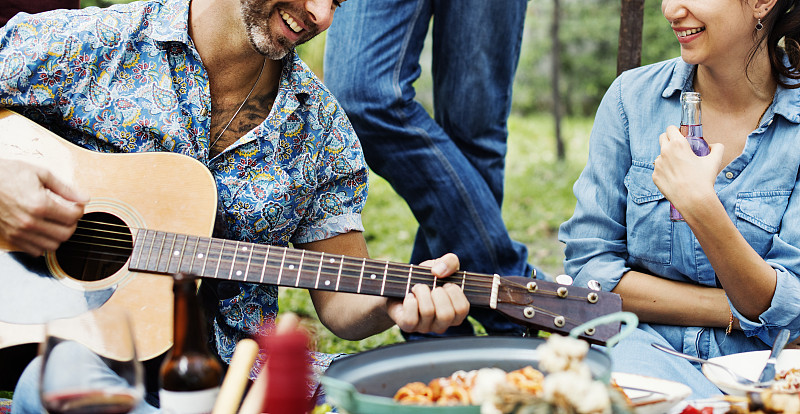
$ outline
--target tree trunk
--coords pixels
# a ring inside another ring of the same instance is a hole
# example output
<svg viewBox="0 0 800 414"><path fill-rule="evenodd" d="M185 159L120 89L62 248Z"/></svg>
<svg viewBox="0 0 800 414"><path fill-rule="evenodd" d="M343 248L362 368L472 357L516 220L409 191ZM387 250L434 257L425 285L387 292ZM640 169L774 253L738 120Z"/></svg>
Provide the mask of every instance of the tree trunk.
<svg viewBox="0 0 800 414"><path fill-rule="evenodd" d="M617 69L617 75L629 69L641 66L642 30L644 7L644 0L622 0L620 23L618 46Z"/></svg>
<svg viewBox="0 0 800 414"><path fill-rule="evenodd" d="M553 103L553 113L555 124L555 134L557 150L557 159L562 162L565 158L565 146L561 134L561 103L559 85L559 75L561 63L560 54L561 45L559 39L559 29L560 11L559 0L553 0L552 35L552 81Z"/></svg>

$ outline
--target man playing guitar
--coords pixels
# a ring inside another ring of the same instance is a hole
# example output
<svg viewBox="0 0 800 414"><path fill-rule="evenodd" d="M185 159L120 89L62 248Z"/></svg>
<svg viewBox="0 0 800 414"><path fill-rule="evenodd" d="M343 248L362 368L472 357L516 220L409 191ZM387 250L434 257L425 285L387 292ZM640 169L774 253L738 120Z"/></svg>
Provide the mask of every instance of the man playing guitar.
<svg viewBox="0 0 800 414"><path fill-rule="evenodd" d="M345 115L328 91L299 58L293 48L327 29L340 0L148 0L102 9L60 10L34 15L19 14L0 30L0 105L19 112L83 148L111 153L168 151L187 155L204 163L215 180L218 198L214 234L221 238L358 257L368 257L360 216L367 192L367 169L357 139ZM53 251L70 238L93 197L54 171L22 161L5 159L0 166L0 236L20 250L34 256ZM470 306L460 288L450 283L434 289L420 283L402 300L319 290L310 293L321 321L336 335L349 340L361 339L397 324L404 331L440 332L463 321ZM238 339L270 328L277 313L277 286L228 281L203 282L201 289L214 330L216 350L224 361L229 358ZM451 254L425 263L435 277L445 277L458 270L458 258ZM15 411L24 412L25 390L16 390ZM175 193L182 192L182 176L173 176ZM104 174L85 169L81 174ZM128 172L135 181L138 171Z"/></svg>

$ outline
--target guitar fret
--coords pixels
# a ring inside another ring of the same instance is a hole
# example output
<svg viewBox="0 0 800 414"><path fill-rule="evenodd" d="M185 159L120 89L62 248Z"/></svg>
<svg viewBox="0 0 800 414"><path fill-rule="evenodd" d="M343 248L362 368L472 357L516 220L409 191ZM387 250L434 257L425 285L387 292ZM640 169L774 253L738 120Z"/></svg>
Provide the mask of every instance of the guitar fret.
<svg viewBox="0 0 800 414"><path fill-rule="evenodd" d="M249 281L249 274L252 257L254 249L253 246L250 246L249 251L247 262L244 273L244 279L245 281Z"/></svg>
<svg viewBox="0 0 800 414"><path fill-rule="evenodd" d="M316 287L316 289L334 290L334 291L338 290L339 280L338 275L337 277L336 285L332 286L331 276L333 275L332 269L336 269L340 275L341 270L341 266L342 260L339 261L340 264L337 267L337 257L330 256L327 260L321 257L320 264L317 277L319 280L319 276L324 276L322 282L322 287Z"/></svg>
<svg viewBox="0 0 800 414"><path fill-rule="evenodd" d="M147 258L145 262L145 266L144 267L148 269L153 269L153 267L149 265L152 259L153 247L156 241L156 237L157 233L153 231L153 238L149 245L148 253Z"/></svg>
<svg viewBox="0 0 800 414"><path fill-rule="evenodd" d="M409 270L407 280L406 286L405 295L409 295L408 294L410 290L412 274L413 270L413 266L409 266Z"/></svg>
<svg viewBox="0 0 800 414"><path fill-rule="evenodd" d="M195 237L195 243L194 250L192 256L191 273L196 275L201 276L204 269L205 257L206 257L202 243L206 243L209 241L205 238L201 237Z"/></svg>
<svg viewBox="0 0 800 414"><path fill-rule="evenodd" d="M130 268L141 268L142 255L147 244L147 236L148 232L145 228L145 230L138 230L137 235L136 241L134 245L134 249L138 251L137 258L134 265L134 260L131 261ZM147 258L145 258L145 266L146 264Z"/></svg>
<svg viewBox="0 0 800 414"><path fill-rule="evenodd" d="M462 271L462 277L461 288L463 292L465 288L466 276L467 272L466 271Z"/></svg>
<svg viewBox="0 0 800 414"><path fill-rule="evenodd" d="M202 267L199 273L202 277L206 275L206 267L208 262L208 258L210 254L211 244L212 246L213 241L208 239L206 239L208 243L207 244L206 252L204 257L203 258L203 262Z"/></svg>
<svg viewBox="0 0 800 414"><path fill-rule="evenodd" d="M362 259L362 263L361 270L359 276L358 287L356 293L361 293L361 289L363 278L366 261L366 257Z"/></svg>
<svg viewBox="0 0 800 414"><path fill-rule="evenodd" d="M298 270L296 279L294 287L299 287L299 285L302 269L304 259L305 251L303 251L305 250L301 251L301 255L300 260L298 266Z"/></svg>
<svg viewBox="0 0 800 414"><path fill-rule="evenodd" d="M225 240L222 240L221 246L218 255L215 269L214 276L218 278L219 274L220 265L222 261L222 256L224 252L225 248Z"/></svg>
<svg viewBox="0 0 800 414"><path fill-rule="evenodd" d="M265 272L267 268L268 260L270 253L270 246L268 245L267 244L262 267L260 278L260 283L264 283L264 278Z"/></svg>
<svg viewBox="0 0 800 414"><path fill-rule="evenodd" d="M437 287L438 278L434 276L432 282L432 289L430 290L434 291Z"/></svg>
<svg viewBox="0 0 800 414"><path fill-rule="evenodd" d="M142 233L143 232L139 231L134 241L133 248L130 261L130 268L137 268L141 257L141 243L138 241Z"/></svg>
<svg viewBox="0 0 800 414"><path fill-rule="evenodd" d="M162 268L159 260L159 268L158 266L159 273L169 273L170 263L172 259L172 255L169 253L173 250L176 237L176 234L168 234L168 236L171 236L171 240L169 243L169 247L165 254L163 247L166 242L166 237L164 238L165 242L162 246L162 256L166 256L166 262Z"/></svg>
<svg viewBox="0 0 800 414"><path fill-rule="evenodd" d="M153 266L148 266L148 268L152 269L158 273L159 263L162 256L161 252L163 252L163 248L166 236L160 232L156 232L154 235L154 245L156 241L156 236L160 236L160 247L156 251L157 253L155 257L155 262ZM152 252L152 245L151 250Z"/></svg>
<svg viewBox="0 0 800 414"><path fill-rule="evenodd" d="M341 277L343 266L345 259L346 258L342 255L339 260L339 268L337 274L337 279L334 291L339 291L339 289Z"/></svg>
<svg viewBox="0 0 800 414"><path fill-rule="evenodd" d="M386 283L387 272L388 272L389 261L386 261L383 274L383 280L381 286L380 295L383 296L384 294L385 287Z"/></svg>
<svg viewBox="0 0 800 414"><path fill-rule="evenodd" d="M276 284L281 287L281 280L286 256L287 248L283 248L283 252L280 265L279 272Z"/></svg>
<svg viewBox="0 0 800 414"><path fill-rule="evenodd" d="M314 287L314 289L318 289L319 284L319 280L323 265L324 265L324 252L321 252L320 257L320 265L319 265L316 273L316 277Z"/></svg>
<svg viewBox="0 0 800 414"><path fill-rule="evenodd" d="M180 250L175 250L172 252L173 256L178 258L176 267L169 267L169 273L173 274L178 272L182 270L182 267L185 250L188 237L184 235L181 235L176 237L183 237L183 242L182 246ZM174 247L174 242L173 245Z"/></svg>
<svg viewBox="0 0 800 414"><path fill-rule="evenodd" d="M197 255L197 249L199 244L200 238L198 237L194 237L194 245L193 250L190 256L191 257L191 261L189 265L188 273L195 274L197 274L196 273L194 269L195 260Z"/></svg>
<svg viewBox="0 0 800 414"><path fill-rule="evenodd" d="M239 243L240 242L236 241L236 244L233 250L233 254L230 263L230 269L228 275L228 280L232 280L233 272L236 264L236 260L238 252L239 247Z"/></svg>

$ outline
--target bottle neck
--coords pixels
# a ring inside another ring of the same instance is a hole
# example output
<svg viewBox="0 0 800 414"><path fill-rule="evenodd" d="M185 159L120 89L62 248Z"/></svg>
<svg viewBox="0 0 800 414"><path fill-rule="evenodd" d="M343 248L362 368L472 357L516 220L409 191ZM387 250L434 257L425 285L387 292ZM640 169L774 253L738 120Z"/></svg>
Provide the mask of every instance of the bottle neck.
<svg viewBox="0 0 800 414"><path fill-rule="evenodd" d="M174 336L173 354L182 354L188 351L196 351L207 352L207 342L206 324L200 303L196 293L196 283L192 280L176 283L174 291L175 296L174 303L173 338Z"/></svg>
<svg viewBox="0 0 800 414"><path fill-rule="evenodd" d="M682 108L681 125L698 125L696 126L702 125L700 107L699 103L684 102Z"/></svg>

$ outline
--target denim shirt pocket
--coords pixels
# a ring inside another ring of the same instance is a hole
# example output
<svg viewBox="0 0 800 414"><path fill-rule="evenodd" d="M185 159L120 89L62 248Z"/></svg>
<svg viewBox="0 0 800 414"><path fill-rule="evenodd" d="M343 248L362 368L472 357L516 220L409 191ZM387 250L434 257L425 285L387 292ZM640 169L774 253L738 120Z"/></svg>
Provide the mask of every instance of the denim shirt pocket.
<svg viewBox="0 0 800 414"><path fill-rule="evenodd" d="M665 198L655 185L652 179L652 165L634 161L624 181L628 194L626 218L627 242L628 252L631 257L643 261L668 265L671 261L672 227L669 217L668 203L662 202Z"/></svg>
<svg viewBox="0 0 800 414"><path fill-rule="evenodd" d="M736 227L753 249L761 255L765 255L772 245L772 238L780 229L780 225L787 208L791 191L786 190L742 192L737 195L735 207Z"/></svg>

